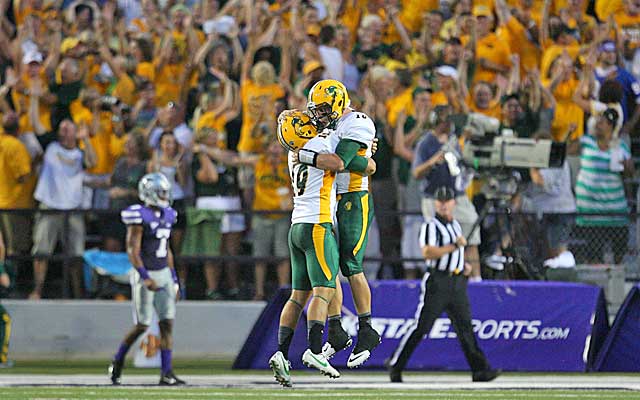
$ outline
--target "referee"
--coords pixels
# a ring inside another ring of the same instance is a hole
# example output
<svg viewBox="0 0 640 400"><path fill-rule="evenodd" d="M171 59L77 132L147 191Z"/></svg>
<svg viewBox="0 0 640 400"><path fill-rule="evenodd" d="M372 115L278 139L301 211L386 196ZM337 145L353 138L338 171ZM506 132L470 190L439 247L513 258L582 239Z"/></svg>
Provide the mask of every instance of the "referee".
<svg viewBox="0 0 640 400"><path fill-rule="evenodd" d="M391 382L402 382L401 374L413 352L423 338L431 329L435 321L445 310L448 314L472 371L472 381L477 382L486 382L495 379L500 372L492 369L477 343L472 329L470 309L467 293L467 277L472 268L464 262L464 247L466 243L460 224L452 218L456 203L454 190L444 186L437 189L434 194L436 216L422 226L420 240L422 251L428 270L424 275L421 285L421 298L415 314L415 321L402 338L389 363Z"/></svg>

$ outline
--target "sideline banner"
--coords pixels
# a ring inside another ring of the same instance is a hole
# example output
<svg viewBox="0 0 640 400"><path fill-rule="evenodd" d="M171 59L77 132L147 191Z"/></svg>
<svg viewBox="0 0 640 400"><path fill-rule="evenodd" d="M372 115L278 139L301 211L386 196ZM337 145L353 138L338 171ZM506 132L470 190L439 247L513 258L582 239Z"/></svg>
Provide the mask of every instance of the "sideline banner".
<svg viewBox="0 0 640 400"><path fill-rule="evenodd" d="M472 311L473 325L481 346L493 367L511 371L585 371L590 369L609 329L602 288L583 284L529 281L485 281L470 284L468 289ZM385 359L391 356L403 335L413 323L421 285L418 281L380 281L371 283L372 294L373 326L382 335L382 344L376 348L364 368L383 369ZM469 369L449 318L444 314L435 323L427 338L419 345L410 360L407 369L418 370L465 370ZM234 368L247 369L268 369L268 359L277 349L277 339L279 314L288 297L288 290L281 290L263 312L235 362ZM290 350L290 360L294 369L304 368L300 358L307 346L306 314L302 314ZM355 338L357 334L357 317L348 284L344 283L343 327ZM331 363L338 368L344 368L351 349L337 354Z"/></svg>
<svg viewBox="0 0 640 400"><path fill-rule="evenodd" d="M599 353L595 366L595 371L610 372L640 372L640 336L640 285L636 285L631 289L617 314L610 333L607 337L602 349Z"/></svg>

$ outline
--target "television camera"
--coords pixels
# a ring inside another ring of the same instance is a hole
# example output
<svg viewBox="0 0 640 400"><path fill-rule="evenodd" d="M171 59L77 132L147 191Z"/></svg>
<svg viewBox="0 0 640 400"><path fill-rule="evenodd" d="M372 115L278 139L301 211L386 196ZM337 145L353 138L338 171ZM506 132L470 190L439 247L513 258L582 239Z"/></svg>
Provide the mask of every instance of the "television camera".
<svg viewBox="0 0 640 400"><path fill-rule="evenodd" d="M512 129L501 129L499 120L477 113L473 113L459 117L453 117L455 125L461 127L460 134L466 139L462 152L457 148L458 137L453 135L443 147L444 157L452 176L456 176L461 190L475 175L486 179L485 193L488 199L509 199L516 193L518 185L518 169L541 168L552 168L561 167L564 161L566 149L566 145L546 139L520 138L514 136Z"/></svg>
<svg viewBox="0 0 640 400"><path fill-rule="evenodd" d="M485 182L482 191L487 200L471 230L467 236L467 241L492 210L499 213L495 219L499 232L505 232L501 225L512 226L510 204L518 189L521 174L518 170L533 168L549 168L562 167L565 158L566 148L565 143L557 143L547 139L520 138L515 137L511 129L501 129L499 120L479 114L470 114L453 121L456 126L461 127L458 132L466 139L461 152L458 145L459 136L453 135L443 147L444 157L451 175L456 176L457 190L463 190L474 177L478 176ZM513 271L517 270L529 279L536 278L536 273L528 269L510 245L505 251L508 268Z"/></svg>

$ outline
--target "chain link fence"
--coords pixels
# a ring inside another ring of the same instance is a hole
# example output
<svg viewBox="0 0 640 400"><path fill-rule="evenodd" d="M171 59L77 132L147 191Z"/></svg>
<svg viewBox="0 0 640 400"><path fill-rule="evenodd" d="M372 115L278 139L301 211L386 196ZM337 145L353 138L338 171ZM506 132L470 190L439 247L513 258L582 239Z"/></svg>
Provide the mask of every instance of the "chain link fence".
<svg viewBox="0 0 640 400"><path fill-rule="evenodd" d="M578 265L616 264L624 266L624 278L628 281L640 281L640 269L637 257L640 237L636 213L616 216L616 224L594 226L589 224L589 216L570 214L540 215L519 213L495 212L489 214L481 225L482 233L481 258L485 261L500 248L514 260L510 273L496 276L500 278L515 279L544 279L543 261L553 257L560 244L564 244L573 254ZM101 230L106 221L119 221L118 211L104 210L80 210L71 212L48 210L0 210L0 226L9 245L8 258L21 267L18 276L18 285L22 292L28 291L31 284L31 262L39 256L32 253L33 222L40 215L60 215L64 232L61 241L52 255L46 257L53 267L47 278L47 282L57 288L49 297L71 297L69 266L82 260L70 252L71 246L66 246L70 240L70 216L81 214L86 222L87 232L85 239L87 249L103 245ZM253 279L252 268L258 260L273 263L282 260L276 257L258 258L251 256L251 238L245 238L243 252L237 256L202 257L198 256L182 257L178 256L176 260L195 265L201 264L205 261L234 261L247 268L243 268L243 279L250 285ZM402 261L411 261L398 257L367 258L366 261L386 264L402 265ZM419 212L386 212L381 215L420 215ZM231 213L243 213L250 217L252 211L237 211ZM485 263L485 270L490 270Z"/></svg>
<svg viewBox="0 0 640 400"><path fill-rule="evenodd" d="M529 274L534 279L543 275L544 261L557 256L560 249L568 249L573 255L577 265L619 265L624 267L626 279L632 281L640 280L640 266L638 262L639 234L640 227L637 223L637 214L613 215L548 214L544 215L502 212L489 214L483 224L483 241L481 253L484 260L499 248L505 248L526 267L525 275Z"/></svg>

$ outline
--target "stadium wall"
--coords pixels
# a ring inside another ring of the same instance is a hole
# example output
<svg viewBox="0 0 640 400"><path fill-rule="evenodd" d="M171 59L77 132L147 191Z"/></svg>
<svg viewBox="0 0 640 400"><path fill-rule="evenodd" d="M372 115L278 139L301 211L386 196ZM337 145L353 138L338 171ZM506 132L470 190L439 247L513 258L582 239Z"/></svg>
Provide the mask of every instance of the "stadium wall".
<svg viewBox="0 0 640 400"><path fill-rule="evenodd" d="M25 358L87 358L110 357L117 347L126 332L131 328L133 320L131 304L127 302L101 301L32 301L8 300L2 302L12 317L12 330L10 346L10 357L14 359ZM186 301L178 303L177 316L175 327L175 356L185 358L205 357L218 358L230 358L236 356L265 305L263 302L201 302Z"/></svg>
<svg viewBox="0 0 640 400"><path fill-rule="evenodd" d="M605 299L601 287L577 283L526 281L484 281L469 284L468 290L471 306L472 324L480 345L493 367L508 371L548 371L579 372L590 371L609 330ZM406 332L415 325L415 312L420 296L420 281L379 281L371 283L373 319L371 324L382 335L382 341L363 368L384 369L385 359L392 356ZM461 371L469 368L450 321L444 313L434 324L426 340L417 347L407 366L409 370ZM288 291L282 288L264 310L234 363L235 369L267 369L269 357L277 350L278 322L279 314L288 297ZM348 284L343 284L344 297L342 325L352 337L356 337L358 320ZM303 316L293 337L290 352L293 369L303 368L299 355L307 348L306 329ZM332 362L338 366L345 365L350 351L345 351L336 355Z"/></svg>

